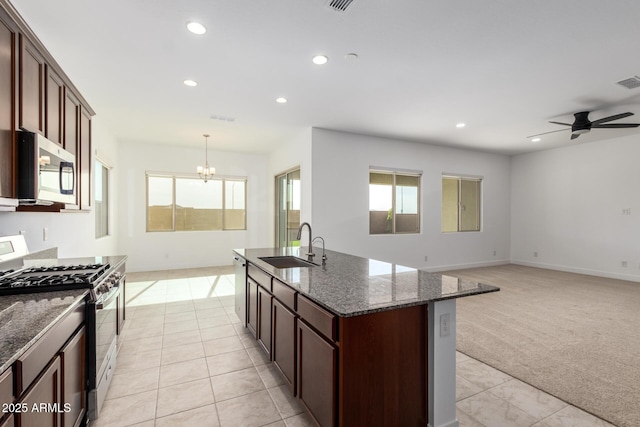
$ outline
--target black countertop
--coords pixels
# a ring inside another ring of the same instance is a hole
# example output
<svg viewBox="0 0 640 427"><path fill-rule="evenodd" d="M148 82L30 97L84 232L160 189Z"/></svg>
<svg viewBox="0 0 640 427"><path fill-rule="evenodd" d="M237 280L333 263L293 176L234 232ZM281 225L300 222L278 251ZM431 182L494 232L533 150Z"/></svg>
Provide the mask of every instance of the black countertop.
<svg viewBox="0 0 640 427"><path fill-rule="evenodd" d="M263 257L289 255L297 256L306 260L306 256L299 256L308 248L289 247L282 248L236 249L235 253L286 284L338 316L346 317L399 308L426 304L432 302L498 291L499 287L461 279L448 275L438 274L399 265L327 250L327 265L278 269L259 258ZM316 255L313 263L321 263L322 248L313 248Z"/></svg>
<svg viewBox="0 0 640 427"><path fill-rule="evenodd" d="M0 374L4 371L62 318L85 300L89 293L88 288L68 291L46 292L16 295L0 296ZM103 257L90 257L55 259L22 260L20 259L2 263L3 269L19 269L34 266L42 266L108 263L112 269L116 268L126 261L127 256L107 256Z"/></svg>

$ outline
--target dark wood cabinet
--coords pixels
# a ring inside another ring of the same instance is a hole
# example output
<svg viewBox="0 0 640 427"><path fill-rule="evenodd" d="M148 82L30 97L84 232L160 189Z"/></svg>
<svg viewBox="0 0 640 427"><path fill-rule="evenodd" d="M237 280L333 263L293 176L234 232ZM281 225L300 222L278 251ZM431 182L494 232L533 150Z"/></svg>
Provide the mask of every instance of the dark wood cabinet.
<svg viewBox="0 0 640 427"><path fill-rule="evenodd" d="M54 70L50 66L46 66L45 96L45 135L48 139L61 145L63 144L63 128L64 106L64 84L62 80Z"/></svg>
<svg viewBox="0 0 640 427"><path fill-rule="evenodd" d="M336 425L337 379L337 349L300 319L297 323L298 373L298 396L318 423L324 427Z"/></svg>
<svg viewBox="0 0 640 427"><path fill-rule="evenodd" d="M92 157L91 118L95 114L55 60L15 10L4 2L0 2L0 198L13 198L16 177L15 164L15 130L24 130L41 134L50 140L61 145L68 151L76 156L76 204L85 210L90 210L92 202ZM22 207L18 210L40 210L53 211L56 209L37 207Z"/></svg>
<svg viewBox="0 0 640 427"><path fill-rule="evenodd" d="M266 290L260 286L258 286L258 328L256 337L269 358L271 358L271 350L272 326L271 319L272 295Z"/></svg>
<svg viewBox="0 0 640 427"><path fill-rule="evenodd" d="M320 426L349 426L426 425L428 421L428 377L427 366L428 354L427 305L421 305L350 316L339 316L277 278L272 277L249 261L247 284L250 296L248 300L250 327L256 328L261 347L266 351L288 385ZM266 347L266 332L271 330L271 348ZM270 322L265 318L268 308L267 301L271 301ZM270 285L271 293L265 287Z"/></svg>
<svg viewBox="0 0 640 427"><path fill-rule="evenodd" d="M79 121L79 114L80 104L76 96L68 89L65 90L64 107L64 118L63 122L64 126L63 132L64 138L63 144L65 149L71 153L76 154L77 152Z"/></svg>
<svg viewBox="0 0 640 427"><path fill-rule="evenodd" d="M12 198L13 194L13 142L15 126L14 114L15 106L16 58L17 30L5 13L0 8L0 197Z"/></svg>
<svg viewBox="0 0 640 427"><path fill-rule="evenodd" d="M273 333L272 340L272 352L274 364L279 370L286 381L292 393L296 395L296 315L292 312L284 305L274 298L272 310L272 329Z"/></svg>
<svg viewBox="0 0 640 427"><path fill-rule="evenodd" d="M0 427L14 427L15 425L15 417L12 415L11 414L8 418L1 423L0 422Z"/></svg>
<svg viewBox="0 0 640 427"><path fill-rule="evenodd" d="M24 35L20 33L19 38L20 47L19 86L19 102L18 127L29 131L39 133L44 135L44 104L45 96L44 92L45 70L45 64L44 57Z"/></svg>
<svg viewBox="0 0 640 427"><path fill-rule="evenodd" d="M19 425L24 426L53 427L57 427L61 425L61 414L52 408L58 408L62 413L61 384L61 366L60 357L56 357L45 371L35 382L20 401L20 403L25 403L28 410L17 415ZM39 409L41 404L48 405L55 405L50 407L43 407L43 411L33 411L34 405Z"/></svg>
<svg viewBox="0 0 640 427"><path fill-rule="evenodd" d="M69 405L69 411L64 413L62 417L62 427L77 427L82 423L87 408L86 403L86 330L83 326L61 351L62 379L62 402Z"/></svg>
<svg viewBox="0 0 640 427"><path fill-rule="evenodd" d="M251 332L255 338L257 334L258 316L258 286L250 277L247 281L248 294L247 303L247 313L248 321L247 326L250 332Z"/></svg>
<svg viewBox="0 0 640 427"><path fill-rule="evenodd" d="M79 142L78 146L79 152L77 156L79 180L79 196L81 209L87 210L91 208L91 180L92 160L91 149L92 151L91 134L91 115L85 108L81 107L79 119Z"/></svg>

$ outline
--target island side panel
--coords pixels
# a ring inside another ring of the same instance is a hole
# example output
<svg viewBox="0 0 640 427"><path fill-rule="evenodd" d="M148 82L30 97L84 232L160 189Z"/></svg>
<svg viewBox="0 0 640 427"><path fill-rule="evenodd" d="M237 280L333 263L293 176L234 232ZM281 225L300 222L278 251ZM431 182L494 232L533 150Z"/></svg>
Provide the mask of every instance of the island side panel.
<svg viewBox="0 0 640 427"><path fill-rule="evenodd" d="M423 305L344 318L339 318L339 425L344 426L362 425L373 426L399 425L408 426L426 426L428 417L427 410L427 306Z"/></svg>

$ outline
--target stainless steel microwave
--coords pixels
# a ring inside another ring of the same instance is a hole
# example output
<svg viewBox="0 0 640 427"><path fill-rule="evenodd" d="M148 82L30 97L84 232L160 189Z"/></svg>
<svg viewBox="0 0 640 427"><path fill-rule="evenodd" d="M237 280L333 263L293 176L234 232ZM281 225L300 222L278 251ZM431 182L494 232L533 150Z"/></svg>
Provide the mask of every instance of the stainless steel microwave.
<svg viewBox="0 0 640 427"><path fill-rule="evenodd" d="M72 204L76 203L75 193L76 173L76 160L75 155L65 150L57 144L38 134L19 130L16 134L17 154L17 165L16 196L23 203L45 203L56 202Z"/></svg>

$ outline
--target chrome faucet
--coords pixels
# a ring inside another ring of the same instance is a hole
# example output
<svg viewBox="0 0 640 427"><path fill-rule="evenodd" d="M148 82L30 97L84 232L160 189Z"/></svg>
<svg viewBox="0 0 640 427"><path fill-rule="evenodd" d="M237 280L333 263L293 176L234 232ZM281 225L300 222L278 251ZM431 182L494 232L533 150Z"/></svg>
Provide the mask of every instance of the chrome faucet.
<svg viewBox="0 0 640 427"><path fill-rule="evenodd" d="M313 243L314 242L319 239L320 240L322 241L322 263L323 265L326 264L327 257L325 251L325 242L323 238L319 236L313 239Z"/></svg>
<svg viewBox="0 0 640 427"><path fill-rule="evenodd" d="M309 242L308 253L306 254L309 258L316 256L313 252L313 248L312 244L313 242L311 225L307 222L303 222L300 226L298 230L297 236L296 240L301 240L302 230L305 225L308 227L309 233Z"/></svg>

